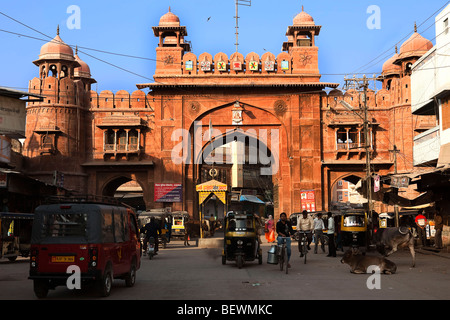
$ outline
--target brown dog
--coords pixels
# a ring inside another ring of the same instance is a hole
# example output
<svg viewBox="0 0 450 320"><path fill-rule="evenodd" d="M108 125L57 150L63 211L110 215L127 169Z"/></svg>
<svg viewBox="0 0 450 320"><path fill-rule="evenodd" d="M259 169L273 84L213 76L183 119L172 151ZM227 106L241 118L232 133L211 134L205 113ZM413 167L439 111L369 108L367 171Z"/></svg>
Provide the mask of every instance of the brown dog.
<svg viewBox="0 0 450 320"><path fill-rule="evenodd" d="M395 273L397 268L395 264L391 261L382 257L368 256L361 255L359 251L352 250L348 250L341 259L341 263L350 265L351 269L350 273L355 273L360 274L367 273L367 268L370 266L376 266L380 269L380 273L391 274Z"/></svg>

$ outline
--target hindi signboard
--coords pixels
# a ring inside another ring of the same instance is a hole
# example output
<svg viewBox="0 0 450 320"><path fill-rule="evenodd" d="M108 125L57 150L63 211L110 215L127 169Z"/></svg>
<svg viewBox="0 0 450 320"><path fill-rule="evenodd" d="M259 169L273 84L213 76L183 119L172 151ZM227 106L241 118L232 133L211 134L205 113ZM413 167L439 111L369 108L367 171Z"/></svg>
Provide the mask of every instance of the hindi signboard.
<svg viewBox="0 0 450 320"><path fill-rule="evenodd" d="M315 202L315 191L313 190L304 190L302 191L301 192L301 205L302 211L305 210L309 212L311 212L316 211Z"/></svg>
<svg viewBox="0 0 450 320"><path fill-rule="evenodd" d="M169 184L155 184L154 193L154 201L157 202L182 202L182 184L178 184L173 183Z"/></svg>

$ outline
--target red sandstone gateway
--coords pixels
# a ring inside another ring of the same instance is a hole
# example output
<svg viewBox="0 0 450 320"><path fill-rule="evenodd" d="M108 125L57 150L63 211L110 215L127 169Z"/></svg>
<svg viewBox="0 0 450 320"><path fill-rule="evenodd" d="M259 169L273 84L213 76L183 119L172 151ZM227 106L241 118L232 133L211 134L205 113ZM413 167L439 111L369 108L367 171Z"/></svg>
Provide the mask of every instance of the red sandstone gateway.
<svg viewBox="0 0 450 320"><path fill-rule="evenodd" d="M65 203L60 204L42 205L36 209L33 227L29 279L34 280L34 291L37 297L43 298L47 296L49 289L53 289L57 286L67 285L69 277L75 276L70 270L77 269L81 278L79 283L94 282L101 296L107 296L111 293L112 282L114 278L124 279L128 287L134 286L136 273L140 266L141 251L136 217L134 212L130 209L122 206L92 203Z"/></svg>

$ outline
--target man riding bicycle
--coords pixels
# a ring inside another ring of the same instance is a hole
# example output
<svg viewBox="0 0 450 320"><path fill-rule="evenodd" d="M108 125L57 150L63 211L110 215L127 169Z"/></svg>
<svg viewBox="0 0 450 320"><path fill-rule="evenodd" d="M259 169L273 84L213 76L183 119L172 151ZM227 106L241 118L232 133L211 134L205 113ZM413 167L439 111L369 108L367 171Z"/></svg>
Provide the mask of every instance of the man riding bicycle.
<svg viewBox="0 0 450 320"><path fill-rule="evenodd" d="M309 218L308 215L308 211L304 210L301 217L298 217L297 222L297 231L300 232L300 235L298 243L298 248L300 253L300 257L303 257L304 255L301 244L302 242L302 237L301 233L303 232L306 234L308 242L307 245L308 250L311 250L310 245L312 241L312 232L314 228L314 222L311 216Z"/></svg>
<svg viewBox="0 0 450 320"><path fill-rule="evenodd" d="M287 216L285 212L280 213L280 219L277 223L276 226L276 231L278 235L277 240L278 245L282 244L285 239L288 262L288 268L290 268L291 267L289 263L290 258L291 254L291 238L290 238L294 233L291 223L288 219L287 221Z"/></svg>

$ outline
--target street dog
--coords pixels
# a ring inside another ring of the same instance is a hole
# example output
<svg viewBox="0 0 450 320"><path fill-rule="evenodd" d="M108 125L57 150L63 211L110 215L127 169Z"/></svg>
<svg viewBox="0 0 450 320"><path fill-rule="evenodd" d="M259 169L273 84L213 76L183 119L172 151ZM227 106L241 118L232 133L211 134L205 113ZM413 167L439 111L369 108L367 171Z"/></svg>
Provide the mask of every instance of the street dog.
<svg viewBox="0 0 450 320"><path fill-rule="evenodd" d="M341 259L341 263L350 265L351 270L349 272L357 274L365 274L370 266L378 266L380 273L389 274L394 274L397 268L394 262L382 257L368 256L362 255L359 251L355 250L348 250Z"/></svg>

